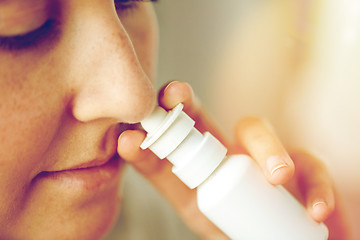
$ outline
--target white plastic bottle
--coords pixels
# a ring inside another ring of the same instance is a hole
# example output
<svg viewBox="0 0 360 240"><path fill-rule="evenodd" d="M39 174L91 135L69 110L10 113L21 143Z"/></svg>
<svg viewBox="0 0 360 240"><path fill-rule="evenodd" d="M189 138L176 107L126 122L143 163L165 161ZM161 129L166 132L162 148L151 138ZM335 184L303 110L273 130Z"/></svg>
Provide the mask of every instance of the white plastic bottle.
<svg viewBox="0 0 360 240"><path fill-rule="evenodd" d="M144 149L148 148L156 154L160 159L167 158L173 165L173 172L190 188L197 188L198 205L201 212L206 216L226 234L232 239L245 240L324 240L328 238L328 228L322 223L318 223L311 219L302 205L281 186L273 186L265 178L259 167L250 157L243 155L226 156L227 149L209 133L202 134L194 128L194 121L182 111L184 105L180 104L168 113L164 109L157 107L152 114L141 122L142 126L148 133L146 138L140 147Z"/></svg>

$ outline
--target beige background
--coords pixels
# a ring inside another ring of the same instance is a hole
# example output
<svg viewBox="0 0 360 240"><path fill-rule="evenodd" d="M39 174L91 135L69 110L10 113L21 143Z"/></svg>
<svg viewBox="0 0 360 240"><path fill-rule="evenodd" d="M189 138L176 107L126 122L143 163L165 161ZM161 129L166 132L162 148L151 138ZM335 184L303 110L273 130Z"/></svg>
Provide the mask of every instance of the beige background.
<svg viewBox="0 0 360 240"><path fill-rule="evenodd" d="M192 85L199 99L228 136L232 137L232 130L236 120L245 115L259 115L267 118L273 123L281 138L287 145L306 147L322 157L329 169L342 196L353 227L354 239L360 239L360 232L357 226L360 221L360 125L360 94L360 71L356 64L360 62L360 20L355 16L360 16L360 5L353 1L354 6L349 6L350 0L328 0L324 6L319 1L299 0L228 0L224 1L212 0L163 0L156 4L160 27L160 43L158 87L172 79L187 81ZM173 213L171 207L140 177L130 170L126 175L124 209L116 229L109 239L196 239Z"/></svg>

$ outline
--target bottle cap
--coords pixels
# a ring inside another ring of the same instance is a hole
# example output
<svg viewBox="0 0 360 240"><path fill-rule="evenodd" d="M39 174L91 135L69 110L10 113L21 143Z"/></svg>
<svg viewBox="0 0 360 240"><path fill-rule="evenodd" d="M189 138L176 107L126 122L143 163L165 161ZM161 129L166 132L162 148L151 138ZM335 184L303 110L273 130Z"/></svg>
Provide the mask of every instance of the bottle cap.
<svg viewBox="0 0 360 240"><path fill-rule="evenodd" d="M161 159L166 158L173 164L173 172L187 185L191 188L194 188L201 184L212 173L225 157L227 150L217 139L207 132L203 136L199 131L194 128L195 122L187 115L182 111L183 105L179 104L172 110L167 112L160 107L156 107L153 113L141 122L142 127L148 132L147 136L141 145L142 150L148 148Z"/></svg>

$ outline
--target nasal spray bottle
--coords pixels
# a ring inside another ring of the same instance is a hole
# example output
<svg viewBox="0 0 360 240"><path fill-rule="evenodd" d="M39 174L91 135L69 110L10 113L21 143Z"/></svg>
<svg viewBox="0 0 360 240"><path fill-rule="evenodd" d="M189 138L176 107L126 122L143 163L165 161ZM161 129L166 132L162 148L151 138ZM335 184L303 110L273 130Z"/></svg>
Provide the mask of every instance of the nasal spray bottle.
<svg viewBox="0 0 360 240"><path fill-rule="evenodd" d="M160 107L156 108L152 114L141 122L142 127L149 133L141 146L142 150L148 148L161 159L167 158L173 165L172 172L191 189L197 188L197 201L200 211L227 235L232 239L243 240L324 240L328 238L328 228L322 223L318 223L311 219L302 205L289 193L281 186L274 186L268 182L255 162L248 155L240 155L226 156L227 150L219 141L208 132L202 134L194 128L195 122L182 111L184 105L180 104L168 113Z"/></svg>

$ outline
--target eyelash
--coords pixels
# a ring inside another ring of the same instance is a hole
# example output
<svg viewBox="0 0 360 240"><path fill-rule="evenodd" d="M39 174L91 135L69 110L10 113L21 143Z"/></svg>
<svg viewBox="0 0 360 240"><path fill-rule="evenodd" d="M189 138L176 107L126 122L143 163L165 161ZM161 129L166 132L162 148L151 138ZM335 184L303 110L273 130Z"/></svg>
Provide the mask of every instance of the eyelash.
<svg viewBox="0 0 360 240"><path fill-rule="evenodd" d="M141 2L156 2L159 0L114 0L115 5L118 11L119 10L125 10L134 7L136 7L136 3Z"/></svg>
<svg viewBox="0 0 360 240"><path fill-rule="evenodd" d="M0 47L6 50L12 51L25 49L35 47L47 40L53 40L58 34L59 30L58 26L57 21L52 19L48 19L43 25L36 29L28 33L20 35L8 37L0 37Z"/></svg>
<svg viewBox="0 0 360 240"><path fill-rule="evenodd" d="M133 10L134 10L138 7L138 3L141 2L156 2L159 0L114 0L115 7L118 14L125 15L129 13Z"/></svg>
<svg viewBox="0 0 360 240"><path fill-rule="evenodd" d="M115 4L116 11L119 11L127 13L130 10L132 10L137 7L136 1L132 0L114 0L114 4Z"/></svg>
<svg viewBox="0 0 360 240"><path fill-rule="evenodd" d="M43 25L36 29L28 33L20 35L8 37L0 37L0 48L9 51L16 51L24 49L34 48L42 43L41 42L54 40L59 34L59 29L58 22L52 19L48 19ZM126 14L133 10L134 10L138 7L137 3L147 1L151 2L155 2L158 0L114 0L115 7L117 12Z"/></svg>

